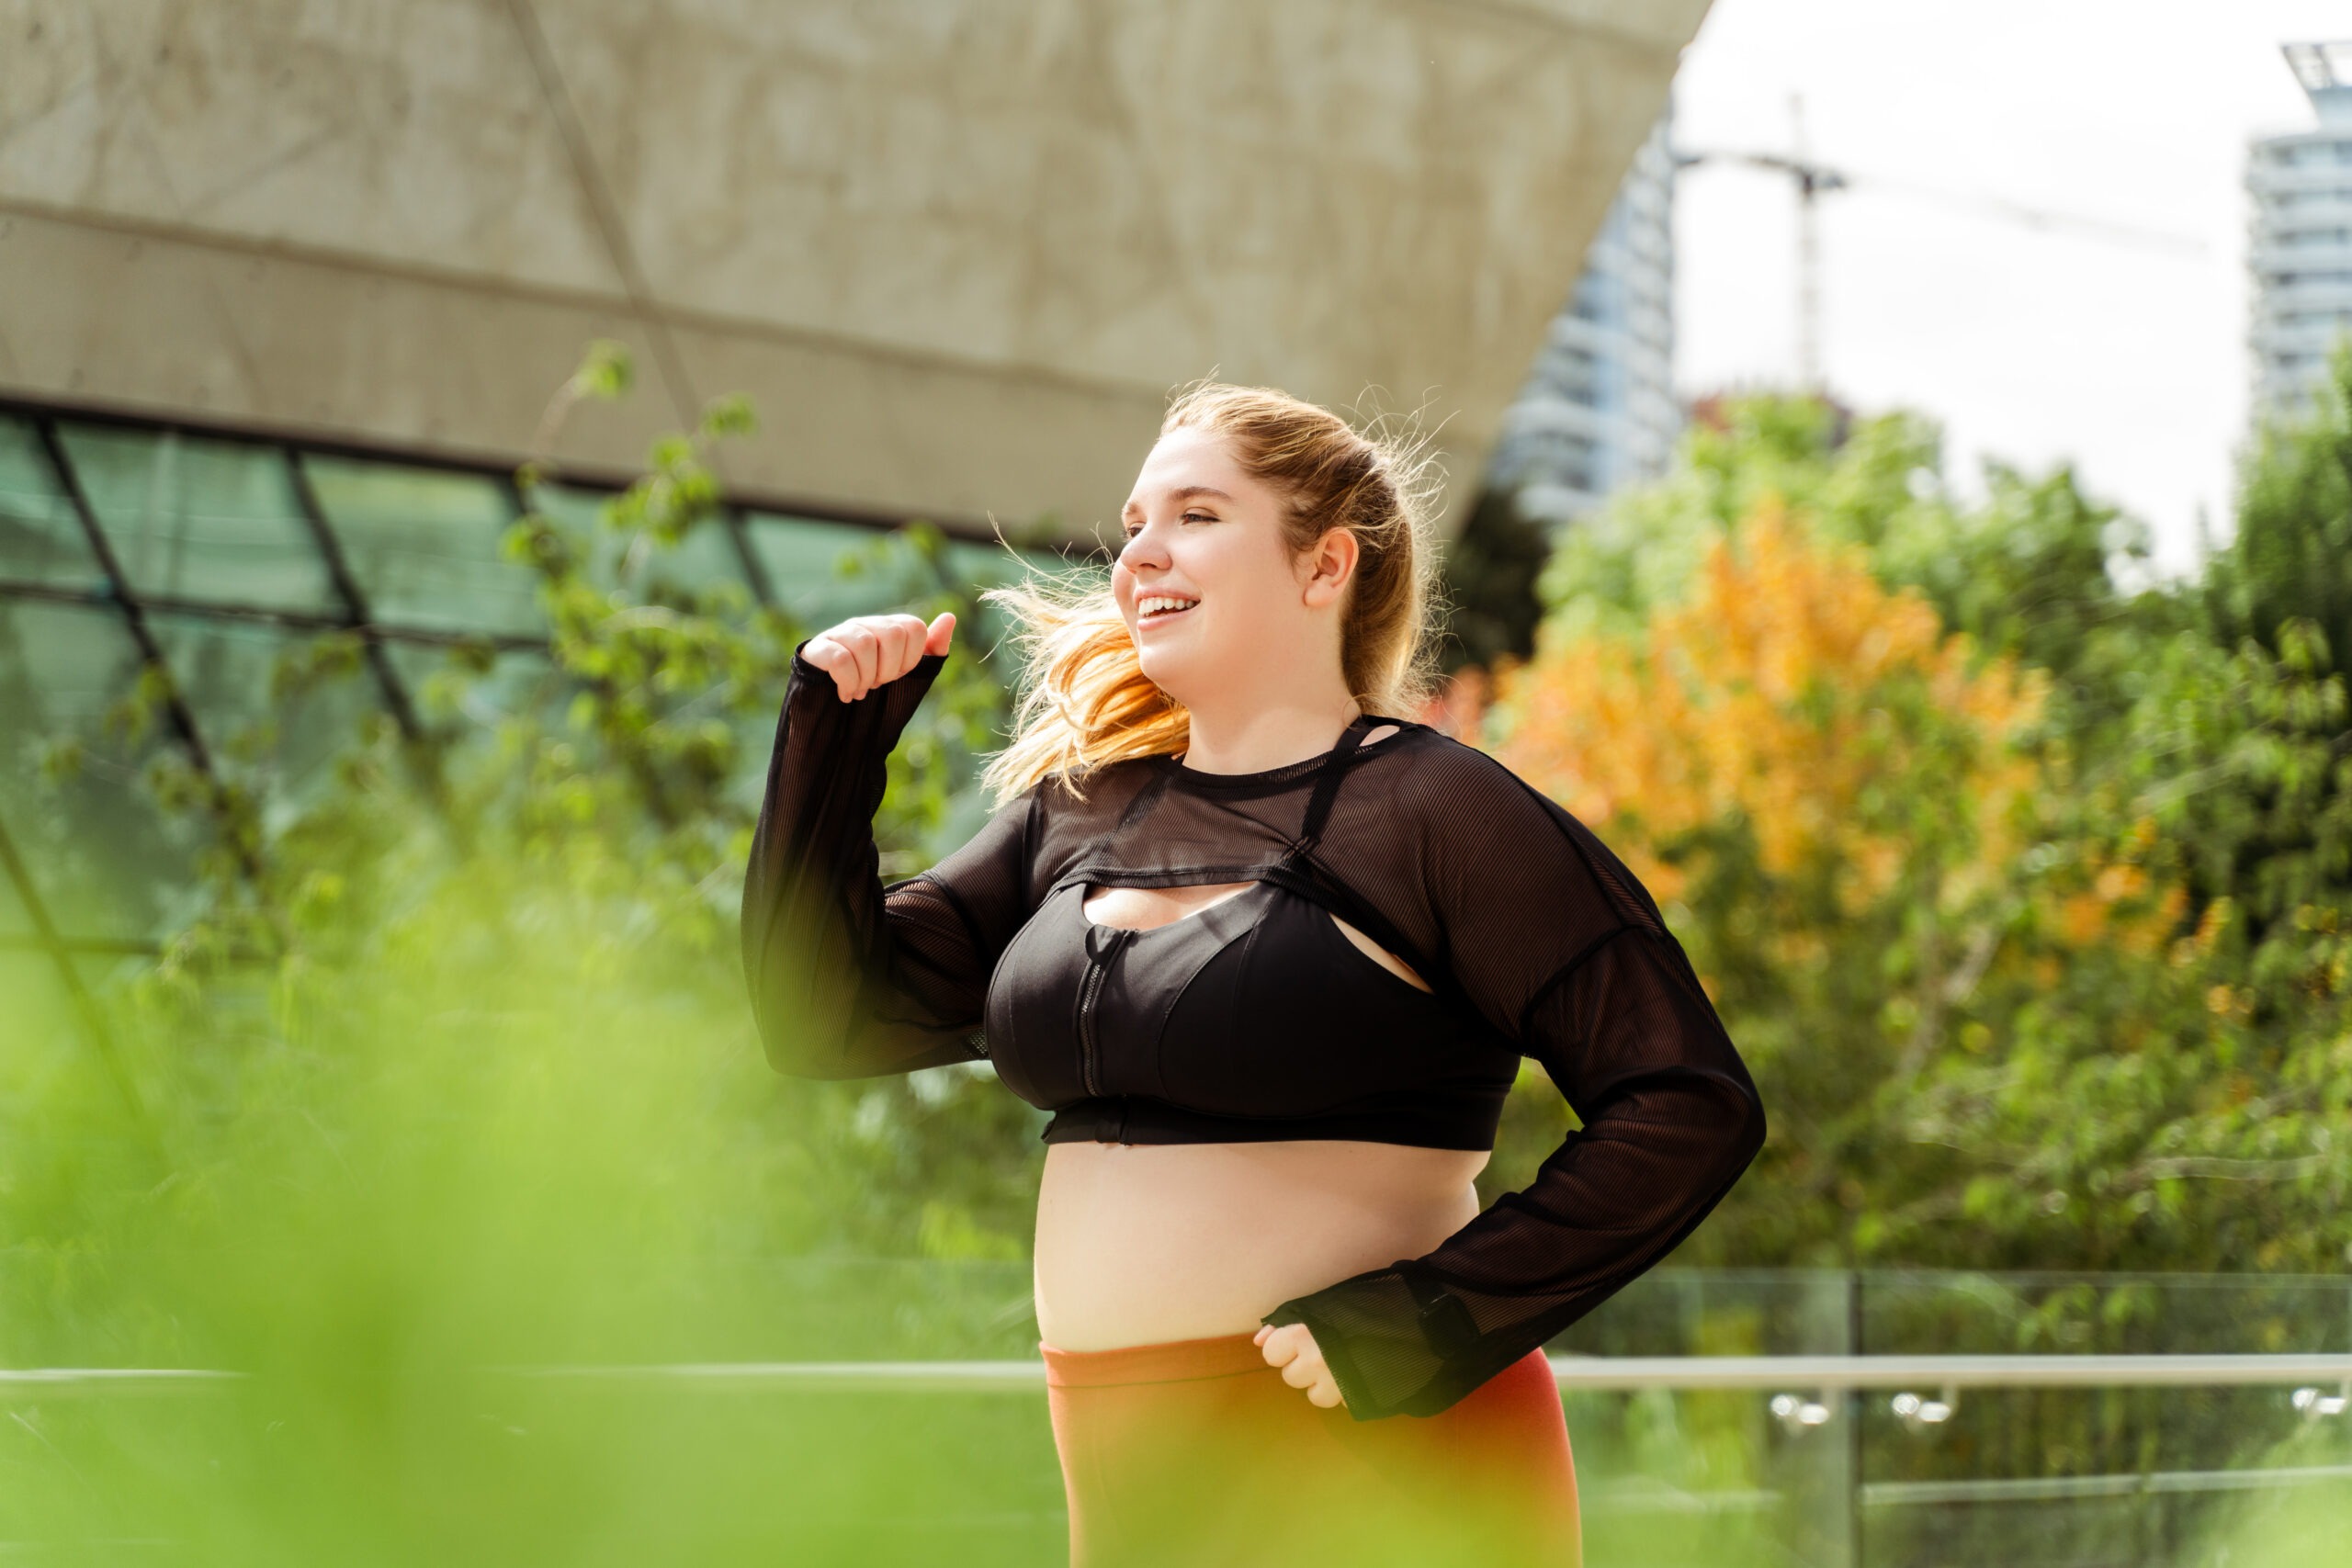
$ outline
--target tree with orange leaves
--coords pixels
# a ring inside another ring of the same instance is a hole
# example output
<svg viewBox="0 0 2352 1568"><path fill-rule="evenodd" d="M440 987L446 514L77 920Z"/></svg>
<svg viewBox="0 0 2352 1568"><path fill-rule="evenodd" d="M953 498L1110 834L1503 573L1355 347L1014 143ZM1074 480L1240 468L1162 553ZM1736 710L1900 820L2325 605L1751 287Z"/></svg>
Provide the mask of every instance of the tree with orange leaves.
<svg viewBox="0 0 2352 1568"><path fill-rule="evenodd" d="M1869 1172L1887 1166L1882 1102L1916 1080L2020 911L2014 866L2030 835L2041 770L2021 743L2043 714L2048 677L2006 656L1982 661L1917 591L1882 586L1859 547L1821 541L1783 504L1770 497L1704 549L1687 600L1655 606L1638 637L1593 629L1544 636L1532 659L1498 673L1501 759L1605 835L1663 902L1775 1100L1775 1135L1749 1224L1723 1227L1777 1258L1835 1258L1849 1237L1836 1217L1871 1205Z"/></svg>
<svg viewBox="0 0 2352 1568"><path fill-rule="evenodd" d="M1986 503L1964 508L1942 484L1931 428L1905 415L1859 423L1835 450L1801 402L1758 399L1692 437L1675 473L1570 532L1545 571L1549 612L1532 657L1492 671L1492 705L1469 730L1603 835L1657 892L1775 1108L1773 1140L1698 1253L1770 1263L1866 1261L2020 1267L2324 1267L2342 1257L2341 1190L2352 1166L2321 1124L2352 1101L2346 991L2352 790L2328 784L2352 748L2322 633L2286 628L2282 651L2216 647L2188 588L2120 589L2111 560L2136 553L2132 534L2059 473L2039 481L1995 468Z"/></svg>

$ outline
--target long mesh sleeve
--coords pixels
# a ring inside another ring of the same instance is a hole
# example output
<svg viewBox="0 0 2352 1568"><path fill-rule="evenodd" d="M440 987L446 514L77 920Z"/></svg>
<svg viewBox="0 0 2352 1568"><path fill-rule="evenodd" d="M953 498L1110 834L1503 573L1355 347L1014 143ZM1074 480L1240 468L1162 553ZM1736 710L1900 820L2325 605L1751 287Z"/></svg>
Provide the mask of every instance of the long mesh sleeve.
<svg viewBox="0 0 2352 1568"><path fill-rule="evenodd" d="M975 1059L986 1054L981 1027L989 982L996 958L1026 915L1024 856L1033 792L1001 807L973 839L928 871L884 887L871 824L885 793L888 758L947 657L928 654L907 674L844 704L830 673L801 657L806 642L795 649L747 872L741 916L741 956L766 1059L780 1072L821 1079L871 1077Z"/></svg>
<svg viewBox="0 0 2352 1568"><path fill-rule="evenodd" d="M1755 1086L1689 963L1646 891L1584 825L1488 760L1435 790L1456 807L1441 817L1424 856L1453 973L1473 1002L1544 1066L1584 1124L1546 1158L1527 1188L1503 1196L1430 1254L1363 1273L1278 1307L1264 1322L1308 1325L1355 1420L1438 1413L1563 1330L1668 1255L1715 1206L1761 1148L1766 1123Z"/></svg>

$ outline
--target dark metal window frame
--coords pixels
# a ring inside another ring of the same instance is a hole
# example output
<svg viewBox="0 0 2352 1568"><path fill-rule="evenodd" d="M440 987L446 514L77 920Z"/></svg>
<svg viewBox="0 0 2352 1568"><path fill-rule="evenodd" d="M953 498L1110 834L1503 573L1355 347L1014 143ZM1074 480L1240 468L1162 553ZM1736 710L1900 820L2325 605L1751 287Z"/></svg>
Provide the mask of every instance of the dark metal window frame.
<svg viewBox="0 0 2352 1568"><path fill-rule="evenodd" d="M26 424L100 570L97 587L66 587L0 575L0 600L47 602L112 612L119 618L144 669L161 676L169 736L200 774L219 784L211 749L147 623L150 611L198 619L264 624L290 630L356 633L384 705L405 735L421 733L412 694L388 653L391 646L488 646L502 651L543 649L544 637L473 633L402 625L376 618L327 512L321 505L307 466L312 458L336 458L498 481L511 521L523 511L511 464L184 417L143 416L108 409L0 397L0 415ZM178 435L270 452L286 467L308 538L324 563L336 607L308 612L231 600L198 599L141 592L129 581L58 428L67 423L158 436ZM30 933L0 936L0 951L34 951L48 954L84 1029L136 1107L137 1097L121 1073L117 1054L74 961L80 957L153 955L154 944L133 940L81 936L61 930L1 819L0 870L26 909ZM793 498L731 491L721 495L718 514L747 585L759 604L774 605L777 590L751 539L752 513L868 529L878 536L904 525L906 517ZM548 477L572 490L608 496L623 491L634 476L550 464ZM942 533L963 543L993 543L993 536L968 525L942 525Z"/></svg>

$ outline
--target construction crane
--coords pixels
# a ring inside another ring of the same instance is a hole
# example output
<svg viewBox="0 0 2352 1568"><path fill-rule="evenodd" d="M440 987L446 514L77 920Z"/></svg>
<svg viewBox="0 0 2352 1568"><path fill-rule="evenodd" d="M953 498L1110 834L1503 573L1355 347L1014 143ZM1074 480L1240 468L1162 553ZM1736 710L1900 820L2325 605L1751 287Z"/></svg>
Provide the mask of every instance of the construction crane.
<svg viewBox="0 0 2352 1568"><path fill-rule="evenodd" d="M1807 150L1801 97L1792 97L1792 149L1790 154L1724 150L1678 151L1672 155L1675 169L1726 164L1764 169L1793 179L1798 197L1797 310L1799 373L1804 389L1819 394L1823 389L1820 358L1820 247L1817 200L1825 193L1860 188L1899 192L1967 209L2046 231L2064 231L2143 248L2203 254L2209 247L2194 237L2041 209L1980 194L1958 193L1874 175L1860 176L1815 162Z"/></svg>

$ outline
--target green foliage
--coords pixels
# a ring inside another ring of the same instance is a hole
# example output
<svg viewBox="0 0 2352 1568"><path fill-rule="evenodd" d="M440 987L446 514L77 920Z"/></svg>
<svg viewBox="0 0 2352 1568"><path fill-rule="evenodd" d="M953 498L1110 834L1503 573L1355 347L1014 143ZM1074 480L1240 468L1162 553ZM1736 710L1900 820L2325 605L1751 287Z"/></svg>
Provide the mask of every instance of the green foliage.
<svg viewBox="0 0 2352 1568"><path fill-rule="evenodd" d="M2352 716L2346 710L2346 646L2317 617L2352 601L2352 551L2345 550L2344 457L2352 448L2352 358L2338 360L2338 384L2305 424L2268 429L2243 472L2239 533L2194 581L2169 591L2141 637L2108 659L2126 704L2077 761L2075 788L2055 815L2062 838L2081 844L2149 824L2148 866L2184 895L2174 942L2138 963L2086 952L2016 1005L2036 1023L2030 1055L1954 1072L1936 1110L1950 1127L2030 1177L1985 1190L1984 1221L2040 1253L2067 1247L2088 1263L2146 1262L2178 1268L2331 1269L2352 1260L2352 1152L2344 1135L2352 1091ZM2036 1189L2045 1218L2030 1218Z"/></svg>
<svg viewBox="0 0 2352 1568"><path fill-rule="evenodd" d="M793 648L813 631L727 580L695 586L675 563L708 532L726 529L711 453L754 426L745 400L715 400L695 431L656 440L646 473L582 522L537 463L516 475L524 505L503 547L537 575L550 633L542 657L460 643L417 696L425 728L407 736L379 712L354 728L319 788L290 792L276 768L277 718L215 739L209 774L178 750L163 753L148 781L165 807L211 821L201 902L139 984L129 1028L182 1040L151 1056L141 1082L152 1105L211 1107L193 1123L168 1117L165 1170L217 1156L207 1116L305 1100L304 1086L245 1073L287 1053L332 1058L343 998L375 1012L346 1026L362 1035L400 1004L382 978L423 951L456 965L560 923L628 968L626 997L695 1008L757 1067L736 950L736 908L768 746ZM867 1085L778 1084L781 1098L857 1127L859 1181L816 1244L933 1257L1024 1255L1035 1115L967 1072ZM1007 705L987 658L951 660L899 748L877 830L886 869L905 875L925 864L970 813L976 757L996 744ZM871 581L876 595L927 616L954 608L968 626L975 607L934 527L915 523L849 556L842 569ZM365 676L366 647L340 634L300 645L275 668L266 714ZM558 397L543 437L572 401L620 395L631 379L627 355L600 343ZM152 666L115 719L128 729L153 726L173 699L168 675Z"/></svg>
<svg viewBox="0 0 2352 1568"><path fill-rule="evenodd" d="M1709 1233L1709 1245L1755 1261L1865 1259L1978 1267L2329 1269L2352 1260L2352 717L2346 714L2346 639L2335 628L2352 595L2346 477L2352 469L2352 358L2312 422L2268 430L2244 471L2241 534L2190 581L2127 588L2145 566L2145 530L2082 495L2064 468L2038 478L1991 466L1982 504L1962 504L1944 483L1934 428L1906 414L1850 423L1800 399L1733 402L1721 427L1695 430L1674 475L1626 495L1564 542L1546 570L1547 637L1629 646L1660 612L1694 599L1708 548L1784 506L1818 538L1857 547L1883 586L1919 592L1980 660L2012 656L2048 676L2050 702L2016 744L2035 774L2030 824L1966 920L1925 884L1880 910L1892 923L1838 928L1792 884L1772 903L1770 877L1735 874L1736 833L1656 845L1668 861L1714 868L1681 891L1678 910L1737 1037L1761 1057L1776 1145ZM1905 867L1938 864L1978 800L1955 755L1946 767L1889 778L1921 811L1894 836ZM1637 798L1618 830L1645 844ZM1792 933L1817 931L1828 947L1792 953Z"/></svg>
<svg viewBox="0 0 2352 1568"><path fill-rule="evenodd" d="M2352 343L2338 347L2331 378L2322 386L2313 409L2301 420L2267 419L2256 431L2255 450L2240 490L2235 536L2212 564L2201 596L2214 636L2226 646L2249 637L2283 654L2280 628L2290 620L2310 622L2341 659L2352 655Z"/></svg>
<svg viewBox="0 0 2352 1568"><path fill-rule="evenodd" d="M1041 1405L999 1399L850 1403L826 1393L690 1401L500 1372L525 1364L1023 1355L1035 1347L1025 1258L1042 1118L969 1068L859 1084L779 1079L763 1063L743 993L734 918L762 770L793 647L812 630L729 585L693 587L675 563L723 519L711 450L752 428L746 403L723 400L693 432L657 442L646 474L582 525L536 465L516 477L526 505L504 547L537 573L550 631L543 655L459 645L418 695L424 731L360 724L316 788L287 788L274 716L215 741L209 774L174 755L151 780L165 804L214 825L201 906L162 953L102 997L141 1115L93 1066L69 1010L22 1010L0 1027L0 1329L11 1364L237 1367L246 1382L152 1420L153 1405L102 1401L22 1410L1 1460L26 1484L0 1487L0 1540L161 1539L220 1562L642 1559L933 1562L938 1544L885 1501L898 1458L953 1474L936 1511L1013 1520L957 1546L959 1558L1020 1563L1060 1549L1059 1487ZM941 677L900 750L878 832L888 865L918 869L973 796L974 755L994 745L1005 703L984 659L958 658ZM973 610L935 529L918 525L877 539L848 563L882 596L923 614ZM366 646L333 637L277 665L266 713L361 678ZM625 389L628 363L607 346L594 352L558 405ZM173 691L155 669L119 716L124 726L161 723Z"/></svg>
<svg viewBox="0 0 2352 1568"><path fill-rule="evenodd" d="M1450 672L1466 665L1486 667L1505 657L1529 654L1542 610L1532 587L1552 546L1543 527L1520 514L1510 493L1491 490L1481 492L1459 533L1446 544L1442 578L1447 604L1441 666Z"/></svg>
<svg viewBox="0 0 2352 1568"><path fill-rule="evenodd" d="M627 1375L644 1363L1021 1356L1034 1346L1026 1266L940 1260L896 1270L874 1254L920 1245L901 1218L923 1199L956 1202L947 1246L1002 1251L983 1195L912 1171L855 1086L787 1084L760 1062L731 969L688 924L653 919L616 876L573 880L566 864L478 854L451 874L421 878L342 951L319 941L350 910L321 873L288 961L137 985L113 1013L170 1155L166 1175L135 1156L120 1109L59 1020L11 1016L0 1065L10 1156L1 1190L0 1324L9 1365L234 1368L241 1380L157 1395L17 1390L0 1433L0 1540L74 1553L101 1540L154 1541L178 1561L229 1563L616 1561L931 1562L956 1517L989 1521L956 1545L958 1560L1018 1565L1059 1549L1058 1481L1042 1404L1001 1396L927 1399L692 1385ZM927 1507L912 1516L894 1500L910 1463L923 1470ZM546 1378L529 1369L612 1366L606 1377Z"/></svg>
<svg viewBox="0 0 2352 1568"><path fill-rule="evenodd" d="M419 695L420 733L369 720L313 786L288 788L276 720L221 740L209 774L168 750L150 770L159 797L215 825L201 910L106 1003L143 1121L93 1066L67 1008L20 1004L0 1051L0 1316L12 1362L237 1365L254 1376L218 1401L25 1404L9 1430L0 1540L171 1539L220 1561L650 1559L873 1561L1035 1561L1060 1548L1051 1439L1035 1402L651 1395L616 1384L533 1383L517 1364L1023 1355L1034 1341L1025 1258L1041 1119L978 1069L844 1084L776 1079L753 1043L734 946L735 899L776 701L801 625L678 564L725 527L711 455L752 424L733 399L652 448L646 475L582 526L549 472L526 466L507 550L538 576L550 635L533 653L460 644ZM1933 426L1907 414L1849 422L1804 400L1749 400L1690 437L1677 470L1566 536L1544 570L1544 636L1629 638L1690 598L1711 547L1777 505L1928 606L1980 684L2002 656L2047 674L2052 699L1998 761L2033 772L2015 851L1968 815L1988 764L1922 663L1851 692L1818 680L1771 707L1785 733L1852 721L1852 747L1764 771L1854 775L1838 841L1891 848L1878 895L1856 901L1838 854L1768 854L1776 834L1834 840L1759 795L1661 849L1690 878L1668 903L1762 1079L1777 1146L1693 1245L1747 1263L1865 1260L1984 1268L2337 1269L2352 1252L2352 756L2343 497L2352 427L2340 397L2311 425L2271 433L2248 462L2242 533L2192 583L2127 588L2145 536L2056 472L1989 471L1981 505L1951 492ZM970 829L976 760L999 742L1005 701L983 658L951 660L899 751L878 828L886 876L910 874ZM1578 1420L1596 1467L1733 1490L1765 1478L1752 1401L1641 1399ZM1935 1348L2146 1348L2157 1315L2146 1282L2061 1285L1972 1317ZM2134 1463L2161 1423L2028 1404L1973 1440L2008 1465ZM936 530L910 525L848 563L908 611L978 617ZM1557 1145L1565 1113L1533 1072L1511 1102L1485 1194ZM271 706L331 699L376 653L334 637L279 667ZM627 389L627 355L599 344L549 412ZM169 732L172 687L153 668L114 717L124 734ZM893 1477L911 1463L940 1485L932 1513L999 1521L921 1533ZM1730 1562L1767 1545L1693 1517L1682 1545ZM1709 1332L1741 1350L1753 1325L1711 1318ZM60 745L42 766L65 778L85 760Z"/></svg>
<svg viewBox="0 0 2352 1568"><path fill-rule="evenodd" d="M2125 717L2123 753L2058 819L2076 843L2115 837L2117 823L2143 819L2154 829L2145 860L2185 894L2179 927L2162 949L2137 954L2092 945L2015 976L1996 999L2013 1045L1951 1064L1915 1112L1920 1132L1970 1149L1983 1169L1973 1185L1968 1216L2010 1262L2067 1257L2099 1267L2329 1269L2352 1259L2344 1206L2352 1174L2343 1134L2352 1098L2352 764L2343 674L2325 667L2308 623L2287 622L2276 633L2291 656L2278 660L2250 638L2234 652L2184 637L2145 649L2146 692Z"/></svg>
<svg viewBox="0 0 2352 1568"><path fill-rule="evenodd" d="M1781 854L1798 809L1769 792L1660 849L1695 876L1674 908L1740 1037L1766 1065L1781 1142L1702 1244L1760 1263L1875 1260L1979 1266L2331 1268L2344 1260L2346 984L2352 800L2340 642L2310 617L2245 633L2215 606L2261 604L2324 574L2347 422L2340 398L2311 427L2271 433L2246 470L2250 528L2192 584L2122 587L2146 553L2143 531L2078 491L2071 474L1987 469L1984 502L1963 504L1945 483L1935 427L1907 413L1852 421L1806 399L1737 400L1690 435L1676 470L1565 536L1544 569L1545 637L1626 637L1688 598L1710 549L1780 505L1827 547L1851 547L1888 593L1917 593L1980 673L2006 657L2045 673L2052 697L2016 741L2037 781L2025 834L1984 883L1970 862L1992 842L1956 796L1978 742L1943 721L1924 678L1890 679L1852 707L1817 683L1773 723L1855 726L1839 750L1859 771L1837 812L1847 847L1799 865ZM487 911L514 930L572 905L669 954L650 971L723 1017L735 996L734 907L775 700L793 645L811 629L676 564L726 526L710 455L753 426L748 405L728 399L650 450L647 473L582 525L537 464L524 468L507 552L538 575L550 630L544 661L461 645L422 695L423 735L377 722L355 735L326 786L294 799L274 784L268 725L220 746L217 781L169 759L153 769L164 797L223 825L205 865L212 895L146 982L187 1018L259 1017L247 1038L278 1044L313 987L368 975L484 867L513 888ZM785 1096L833 1100L862 1135L868 1177L830 1242L922 1256L1019 1257L1024 1252L1034 1116L980 1074L938 1074L854 1086L783 1085ZM974 760L997 743L1005 705L983 659L953 660L897 754L878 829L886 876L910 874L970 830ZM847 563L915 614L974 610L936 531L915 524ZM1565 1117L1532 1073L1483 1189L1488 1197L1556 1143ZM355 677L368 650L331 637L277 672L279 705ZM598 344L553 408L625 389L628 356ZM127 728L163 723L170 685L153 671L119 717ZM1852 903L1850 852L1870 858L1875 902ZM232 1081L240 1050L222 1045L206 1069ZM159 1100L183 1094L167 1066L151 1086Z"/></svg>

